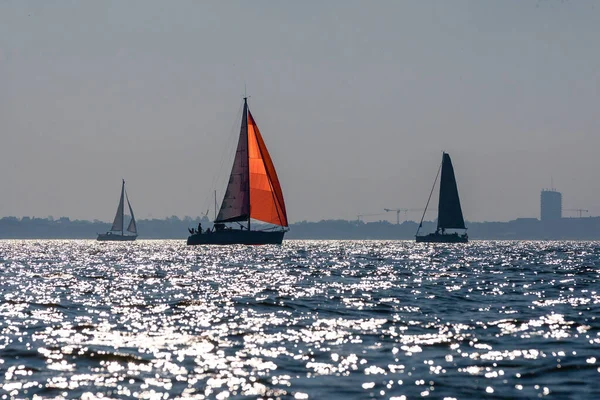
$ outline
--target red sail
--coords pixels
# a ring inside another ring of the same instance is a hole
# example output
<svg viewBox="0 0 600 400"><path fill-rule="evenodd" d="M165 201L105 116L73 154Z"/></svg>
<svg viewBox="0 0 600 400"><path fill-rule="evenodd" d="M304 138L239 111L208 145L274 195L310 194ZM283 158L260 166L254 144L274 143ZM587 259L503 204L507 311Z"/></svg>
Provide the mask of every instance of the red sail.
<svg viewBox="0 0 600 400"><path fill-rule="evenodd" d="M273 224L286 227L288 226L287 216L282 191L280 185L273 163L257 126L249 110L247 123L248 129L249 184L250 182L250 217L254 219Z"/></svg>

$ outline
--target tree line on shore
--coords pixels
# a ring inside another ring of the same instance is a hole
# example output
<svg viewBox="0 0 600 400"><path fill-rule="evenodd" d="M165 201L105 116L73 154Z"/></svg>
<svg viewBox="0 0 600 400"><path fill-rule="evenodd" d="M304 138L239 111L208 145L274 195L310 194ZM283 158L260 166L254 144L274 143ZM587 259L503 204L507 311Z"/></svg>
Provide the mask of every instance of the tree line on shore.
<svg viewBox="0 0 600 400"><path fill-rule="evenodd" d="M565 218L555 221L543 221L533 218L522 218L506 222L467 222L471 239L520 240L600 240L600 217L588 217L586 218ZM285 239L312 239L319 240L332 239L361 240L365 239L382 240L413 240L419 223L412 221L406 221L400 224L394 224L387 221L370 222L338 220L322 220L317 222L303 221L291 224ZM0 239L95 239L98 233L106 232L111 227L111 223L95 220L72 220L67 217L56 218L21 217L5 217L0 219ZM139 235L139 239L185 239L188 235L188 229L197 227L200 222L205 229L213 224L207 217L183 217L172 216L164 219L142 219L137 221ZM436 226L435 221L423 222L422 232L432 232Z"/></svg>

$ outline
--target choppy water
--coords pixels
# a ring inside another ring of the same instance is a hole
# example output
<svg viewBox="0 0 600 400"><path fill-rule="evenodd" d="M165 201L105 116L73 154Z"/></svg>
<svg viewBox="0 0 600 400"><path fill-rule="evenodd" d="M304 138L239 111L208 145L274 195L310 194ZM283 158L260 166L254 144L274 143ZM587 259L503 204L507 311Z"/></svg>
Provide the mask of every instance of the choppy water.
<svg viewBox="0 0 600 400"><path fill-rule="evenodd" d="M0 241L0 397L5 398L219 398L317 398L522 398L600 398L600 299L599 292L600 242L473 242L467 245L425 245L394 241L288 241L282 246L187 247L182 241L144 241L112 244L89 241Z"/></svg>

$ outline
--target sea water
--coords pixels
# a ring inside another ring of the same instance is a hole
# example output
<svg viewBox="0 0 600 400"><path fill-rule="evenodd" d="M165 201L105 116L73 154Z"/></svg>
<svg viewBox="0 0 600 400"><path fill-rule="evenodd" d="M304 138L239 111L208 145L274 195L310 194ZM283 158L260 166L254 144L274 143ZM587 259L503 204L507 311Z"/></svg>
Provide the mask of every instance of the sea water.
<svg viewBox="0 0 600 400"><path fill-rule="evenodd" d="M406 399L423 398L600 398L600 242L522 242L474 241L465 245L421 244L405 241L286 241L280 246L187 247L183 241L139 241L131 243L100 243L93 241L0 241L0 398L208 398L357 399L380 398Z"/></svg>

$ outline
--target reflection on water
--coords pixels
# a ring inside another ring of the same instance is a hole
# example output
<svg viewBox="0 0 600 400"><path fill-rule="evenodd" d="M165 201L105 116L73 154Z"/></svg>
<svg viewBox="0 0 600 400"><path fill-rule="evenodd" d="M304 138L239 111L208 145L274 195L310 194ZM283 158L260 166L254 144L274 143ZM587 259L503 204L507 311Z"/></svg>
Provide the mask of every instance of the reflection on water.
<svg viewBox="0 0 600 400"><path fill-rule="evenodd" d="M181 241L141 241L133 243L99 243L92 241L0 241L0 395L4 398L197 398L397 398L570 397L599 399L600 357L599 288L600 244L591 242L473 242L467 245L431 245L392 241L288 241L282 246L188 247Z"/></svg>

